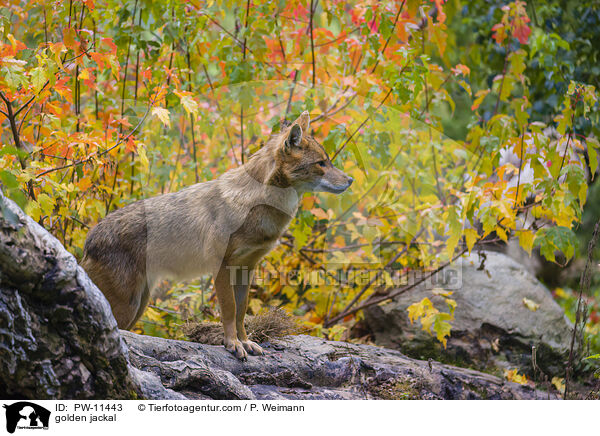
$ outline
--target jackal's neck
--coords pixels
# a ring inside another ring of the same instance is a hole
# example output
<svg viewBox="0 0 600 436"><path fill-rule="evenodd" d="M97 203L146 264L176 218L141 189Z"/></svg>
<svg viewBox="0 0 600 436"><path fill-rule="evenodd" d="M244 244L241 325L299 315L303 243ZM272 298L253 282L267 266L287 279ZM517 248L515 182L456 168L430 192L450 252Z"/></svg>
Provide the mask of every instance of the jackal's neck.
<svg viewBox="0 0 600 436"><path fill-rule="evenodd" d="M260 183L269 186L286 189L292 187L288 179L285 175L278 167L277 162L273 155L272 150L268 147L264 147L264 148L255 153L242 167L251 177Z"/></svg>

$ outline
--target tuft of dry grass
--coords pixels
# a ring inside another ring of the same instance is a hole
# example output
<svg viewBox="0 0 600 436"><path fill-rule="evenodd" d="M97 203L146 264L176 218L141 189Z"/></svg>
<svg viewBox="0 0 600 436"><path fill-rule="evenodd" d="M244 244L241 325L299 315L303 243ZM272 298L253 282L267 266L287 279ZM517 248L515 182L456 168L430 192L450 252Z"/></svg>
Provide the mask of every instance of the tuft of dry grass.
<svg viewBox="0 0 600 436"><path fill-rule="evenodd" d="M213 345L223 345L223 337L224 331L221 323L216 322L204 321L197 322L195 321L187 321L182 327L182 331L191 341L204 344Z"/></svg>
<svg viewBox="0 0 600 436"><path fill-rule="evenodd" d="M297 320L281 308L270 308L254 316L247 316L245 319L245 326L248 333L249 339L260 343L290 335L299 334L302 330ZM205 321L188 321L182 328L183 333L192 341L204 344L213 345L222 345L223 341L223 328L221 323Z"/></svg>

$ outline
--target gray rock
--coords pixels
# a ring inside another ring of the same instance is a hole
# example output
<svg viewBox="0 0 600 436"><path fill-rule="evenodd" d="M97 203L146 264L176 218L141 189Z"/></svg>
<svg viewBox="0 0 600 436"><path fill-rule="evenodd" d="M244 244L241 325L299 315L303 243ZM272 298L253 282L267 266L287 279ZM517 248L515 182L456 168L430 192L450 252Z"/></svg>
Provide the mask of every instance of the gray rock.
<svg viewBox="0 0 600 436"><path fill-rule="evenodd" d="M536 359L538 367L548 376L563 374L572 326L547 289L521 265L506 255L495 252L483 252L481 257L474 252L452 267L458 272L459 283L456 287L456 276L441 276L432 281L439 287L453 291L452 297L457 303L451 334L445 351L437 340L422 330L419 322L410 323L406 308L427 296L439 310L448 311L443 298L432 294L433 284L420 286L394 299L391 303L371 308L366 311L366 321L374 333L377 344L397 349L412 357L419 358L430 358L485 370L498 370L516 368L533 376L532 365L532 346L536 346ZM524 297L540 306L535 312L525 306Z"/></svg>
<svg viewBox="0 0 600 436"><path fill-rule="evenodd" d="M17 205L0 194L0 398L68 399L113 398L131 398L136 396L137 388L130 377L126 350L107 301L76 261L53 236L23 213Z"/></svg>
<svg viewBox="0 0 600 436"><path fill-rule="evenodd" d="M129 347L131 363L140 370L155 373L166 387L191 399L366 399L417 399L536 399L557 398L554 394L534 390L488 374L438 363L411 359L396 351L373 346L328 341L315 337L299 335L263 344L266 354L262 356L250 356L246 362L239 361L222 347L139 335L122 330L122 334Z"/></svg>

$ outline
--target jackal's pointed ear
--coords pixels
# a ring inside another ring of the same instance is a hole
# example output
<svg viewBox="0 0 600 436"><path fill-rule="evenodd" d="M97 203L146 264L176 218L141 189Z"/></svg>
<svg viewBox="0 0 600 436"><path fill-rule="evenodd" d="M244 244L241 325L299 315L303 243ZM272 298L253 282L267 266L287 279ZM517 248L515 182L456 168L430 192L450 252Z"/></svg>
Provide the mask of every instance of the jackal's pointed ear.
<svg viewBox="0 0 600 436"><path fill-rule="evenodd" d="M293 124L297 124L301 127L304 132L308 132L309 131L310 123L310 116L308 111L304 111L294 122Z"/></svg>
<svg viewBox="0 0 600 436"><path fill-rule="evenodd" d="M299 124L294 124L291 128L289 132L288 136L284 143L284 150L287 151L291 150L294 147L299 147L301 142L303 133L302 129Z"/></svg>

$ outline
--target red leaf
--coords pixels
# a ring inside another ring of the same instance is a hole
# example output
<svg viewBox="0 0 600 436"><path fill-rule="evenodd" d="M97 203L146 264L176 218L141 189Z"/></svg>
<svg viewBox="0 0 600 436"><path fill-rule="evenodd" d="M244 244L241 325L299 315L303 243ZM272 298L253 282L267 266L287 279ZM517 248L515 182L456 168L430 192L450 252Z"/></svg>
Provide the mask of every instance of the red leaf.
<svg viewBox="0 0 600 436"><path fill-rule="evenodd" d="M526 24L530 21L528 17L520 17L522 18L515 19L513 23L513 29L514 27L513 35L518 39L521 44L527 44L528 38L531 32L530 27Z"/></svg>

